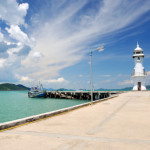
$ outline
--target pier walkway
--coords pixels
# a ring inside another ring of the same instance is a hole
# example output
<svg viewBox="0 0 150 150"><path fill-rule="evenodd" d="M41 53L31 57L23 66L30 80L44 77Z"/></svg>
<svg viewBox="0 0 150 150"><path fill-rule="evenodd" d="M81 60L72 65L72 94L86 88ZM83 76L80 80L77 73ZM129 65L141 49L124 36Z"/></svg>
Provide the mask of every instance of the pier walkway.
<svg viewBox="0 0 150 150"><path fill-rule="evenodd" d="M0 149L3 150L67 150L150 150L150 91L144 92L128 92L120 94L119 96L112 99L91 105L75 110L56 116L32 123L21 126L13 129L0 132Z"/></svg>

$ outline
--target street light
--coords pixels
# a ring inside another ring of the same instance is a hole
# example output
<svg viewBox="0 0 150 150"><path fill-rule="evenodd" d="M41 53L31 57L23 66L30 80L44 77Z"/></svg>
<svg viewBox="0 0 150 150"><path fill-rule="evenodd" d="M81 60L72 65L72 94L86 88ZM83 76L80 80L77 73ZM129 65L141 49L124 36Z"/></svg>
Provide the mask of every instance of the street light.
<svg viewBox="0 0 150 150"><path fill-rule="evenodd" d="M100 52L104 50L104 46L102 46L100 47L90 51L90 64L91 78L91 104L93 104L93 86L92 73L92 54L95 50L96 51Z"/></svg>

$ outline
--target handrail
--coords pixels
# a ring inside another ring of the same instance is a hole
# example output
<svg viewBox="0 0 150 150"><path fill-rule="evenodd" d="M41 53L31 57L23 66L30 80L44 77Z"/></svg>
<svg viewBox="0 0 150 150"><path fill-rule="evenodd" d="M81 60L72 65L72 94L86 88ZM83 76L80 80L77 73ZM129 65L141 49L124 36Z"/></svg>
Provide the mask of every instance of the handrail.
<svg viewBox="0 0 150 150"><path fill-rule="evenodd" d="M148 74L145 72L143 73L133 73L132 76L146 76Z"/></svg>

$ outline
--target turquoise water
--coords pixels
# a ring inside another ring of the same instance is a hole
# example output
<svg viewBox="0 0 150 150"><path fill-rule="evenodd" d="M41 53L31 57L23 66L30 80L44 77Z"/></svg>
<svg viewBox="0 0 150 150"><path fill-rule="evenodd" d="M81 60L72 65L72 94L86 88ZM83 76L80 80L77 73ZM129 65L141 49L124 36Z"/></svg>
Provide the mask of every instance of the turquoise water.
<svg viewBox="0 0 150 150"><path fill-rule="evenodd" d="M0 91L0 123L14 120L26 117L43 113L48 112L55 110L72 106L87 102L86 100L77 100L59 99L41 98L28 98L27 93L27 91Z"/></svg>

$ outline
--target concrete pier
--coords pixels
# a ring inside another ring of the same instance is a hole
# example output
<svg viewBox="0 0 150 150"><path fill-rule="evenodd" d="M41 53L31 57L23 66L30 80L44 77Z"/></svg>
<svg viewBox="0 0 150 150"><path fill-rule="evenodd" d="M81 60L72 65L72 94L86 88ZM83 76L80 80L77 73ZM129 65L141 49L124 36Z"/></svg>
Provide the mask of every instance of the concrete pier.
<svg viewBox="0 0 150 150"><path fill-rule="evenodd" d="M149 150L150 148L150 94L149 90L144 92L129 92L120 94L118 97L105 101L84 107L53 117L43 120L32 123L10 130L5 131L0 133L0 148L3 150L41 150Z"/></svg>

